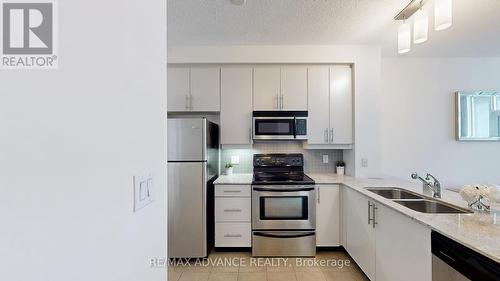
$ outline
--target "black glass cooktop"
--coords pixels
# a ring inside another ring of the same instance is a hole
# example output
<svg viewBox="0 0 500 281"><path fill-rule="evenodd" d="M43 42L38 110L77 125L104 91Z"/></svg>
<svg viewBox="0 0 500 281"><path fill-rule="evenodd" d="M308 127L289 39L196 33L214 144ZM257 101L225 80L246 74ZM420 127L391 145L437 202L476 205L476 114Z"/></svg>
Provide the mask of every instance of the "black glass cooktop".
<svg viewBox="0 0 500 281"><path fill-rule="evenodd" d="M300 185L315 184L314 180L302 172L255 172L252 184L256 185L277 184L285 184L289 185L296 184Z"/></svg>

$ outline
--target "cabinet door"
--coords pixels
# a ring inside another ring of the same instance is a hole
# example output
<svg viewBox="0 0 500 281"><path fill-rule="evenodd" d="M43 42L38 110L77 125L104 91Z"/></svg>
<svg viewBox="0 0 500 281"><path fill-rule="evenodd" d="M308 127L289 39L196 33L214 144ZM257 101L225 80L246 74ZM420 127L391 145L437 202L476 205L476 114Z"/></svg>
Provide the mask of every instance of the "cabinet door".
<svg viewBox="0 0 500 281"><path fill-rule="evenodd" d="M330 122L331 132L330 140L332 144L353 144L353 119L352 115L353 113L352 108L353 104L352 99L353 99L352 90L352 74L351 67L339 65L340 66L332 66L330 70Z"/></svg>
<svg viewBox="0 0 500 281"><path fill-rule="evenodd" d="M412 281L432 281L432 269L431 236L429 228L422 225L405 216L377 203L377 209L375 213L377 223L376 228L376 280L393 281L405 280Z"/></svg>
<svg viewBox="0 0 500 281"><path fill-rule="evenodd" d="M167 75L167 97L168 101L167 110L170 111L185 111L189 110L189 104L188 102L190 90L189 91L190 83L190 71L189 67L179 66L170 66L169 64Z"/></svg>
<svg viewBox="0 0 500 281"><path fill-rule="evenodd" d="M206 66L200 67L196 66L191 68L191 79L190 77L191 85L191 111L220 111L220 68L216 66Z"/></svg>
<svg viewBox="0 0 500 281"><path fill-rule="evenodd" d="M368 218L369 202L368 198L355 191L350 189L346 189L347 208L346 223L347 227L346 234L346 248L348 252L363 271L368 276L370 280L375 280L375 232L372 224L369 224Z"/></svg>
<svg viewBox="0 0 500 281"><path fill-rule="evenodd" d="M309 115L308 122L308 144L329 144L329 122L330 115L329 86L330 82L329 77L329 66L314 66L308 68L308 111Z"/></svg>
<svg viewBox="0 0 500 281"><path fill-rule="evenodd" d="M307 110L307 67L303 66L283 66L281 70L281 95L282 93L281 102L282 110L299 111L297 110L303 111Z"/></svg>
<svg viewBox="0 0 500 281"><path fill-rule="evenodd" d="M252 67L233 67L229 66L222 68L221 73L221 134L222 132L221 144L244 145L248 145L252 143L252 134L251 130L252 126Z"/></svg>
<svg viewBox="0 0 500 281"><path fill-rule="evenodd" d="M316 240L317 246L340 246L340 208L339 185L319 185L317 191L316 226Z"/></svg>
<svg viewBox="0 0 500 281"><path fill-rule="evenodd" d="M280 78L280 66L258 66L254 68L254 110L279 110L279 96L281 91Z"/></svg>

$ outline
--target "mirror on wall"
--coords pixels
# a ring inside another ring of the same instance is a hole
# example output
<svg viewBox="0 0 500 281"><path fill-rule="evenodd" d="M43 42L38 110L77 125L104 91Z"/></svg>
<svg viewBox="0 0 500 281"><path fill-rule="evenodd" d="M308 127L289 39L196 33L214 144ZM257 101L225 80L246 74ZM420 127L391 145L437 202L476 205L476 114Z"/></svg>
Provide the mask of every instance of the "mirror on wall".
<svg viewBox="0 0 500 281"><path fill-rule="evenodd" d="M492 91L480 91L476 92L456 92L457 110L457 137L459 141L500 141L500 92Z"/></svg>

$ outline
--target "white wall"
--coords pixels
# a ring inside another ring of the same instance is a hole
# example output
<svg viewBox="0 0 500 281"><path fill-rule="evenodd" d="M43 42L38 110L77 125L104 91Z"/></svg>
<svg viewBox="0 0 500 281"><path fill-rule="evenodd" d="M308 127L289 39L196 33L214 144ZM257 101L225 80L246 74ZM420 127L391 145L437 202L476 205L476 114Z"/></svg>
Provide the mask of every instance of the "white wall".
<svg viewBox="0 0 500 281"><path fill-rule="evenodd" d="M418 58L414 59L392 58L383 58L382 63L382 136L383 170L385 174L408 179L411 171L427 172L434 173L447 187L469 183L493 183L500 184L499 162L500 158L500 142L455 142L455 103L454 92L460 90L500 90L500 58Z"/></svg>
<svg viewBox="0 0 500 281"><path fill-rule="evenodd" d="M109 281L166 280L165 269L150 269L149 257L166 256L166 142L166 1L81 1L59 1L59 69L52 71L0 71L0 280L19 281L76 281L103 280ZM133 193L132 176L146 171L154 173L156 202L137 213L133 213Z"/></svg>
<svg viewBox="0 0 500 281"><path fill-rule="evenodd" d="M354 63L355 111L355 149L344 151L344 159L347 165L347 173L361 177L375 176L379 174L381 165L379 116L380 112L379 102L380 86L380 68L381 52L380 48L375 46L353 45L319 46L284 46L274 45L272 46L211 46L189 47L173 47L168 50L169 63L337 63ZM364 158L368 159L369 167L362 167L360 161Z"/></svg>

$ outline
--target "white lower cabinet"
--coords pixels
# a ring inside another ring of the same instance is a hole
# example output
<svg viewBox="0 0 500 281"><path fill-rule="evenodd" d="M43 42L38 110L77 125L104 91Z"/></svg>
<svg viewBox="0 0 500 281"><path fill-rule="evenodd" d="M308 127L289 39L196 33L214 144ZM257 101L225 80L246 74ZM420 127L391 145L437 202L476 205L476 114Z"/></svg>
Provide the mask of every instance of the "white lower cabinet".
<svg viewBox="0 0 500 281"><path fill-rule="evenodd" d="M340 246L340 198L339 185L317 185L316 216L316 245L319 247Z"/></svg>
<svg viewBox="0 0 500 281"><path fill-rule="evenodd" d="M251 247L251 185L215 185L215 247Z"/></svg>
<svg viewBox="0 0 500 281"><path fill-rule="evenodd" d="M369 198L349 188L345 188L345 195L346 202L344 202L346 211L345 217L346 229L346 244L344 246L348 252L358 265L368 277L372 281L376 280L375 277L375 230L368 220L369 218L368 212L369 208L368 204L370 203Z"/></svg>
<svg viewBox="0 0 500 281"><path fill-rule="evenodd" d="M251 222L247 223L215 223L215 247L251 247Z"/></svg>
<svg viewBox="0 0 500 281"><path fill-rule="evenodd" d="M377 209L375 213L377 225L376 226L376 256L375 260L376 268L376 280L380 280L431 281L432 277L431 233L430 229L421 224L416 222L405 216L380 204L376 204Z"/></svg>
<svg viewBox="0 0 500 281"><path fill-rule="evenodd" d="M371 281L397 281L404 280L432 281L432 259L430 237L430 229L397 212L392 210L352 189L343 187L344 203L343 201L345 236L345 248L351 256Z"/></svg>

